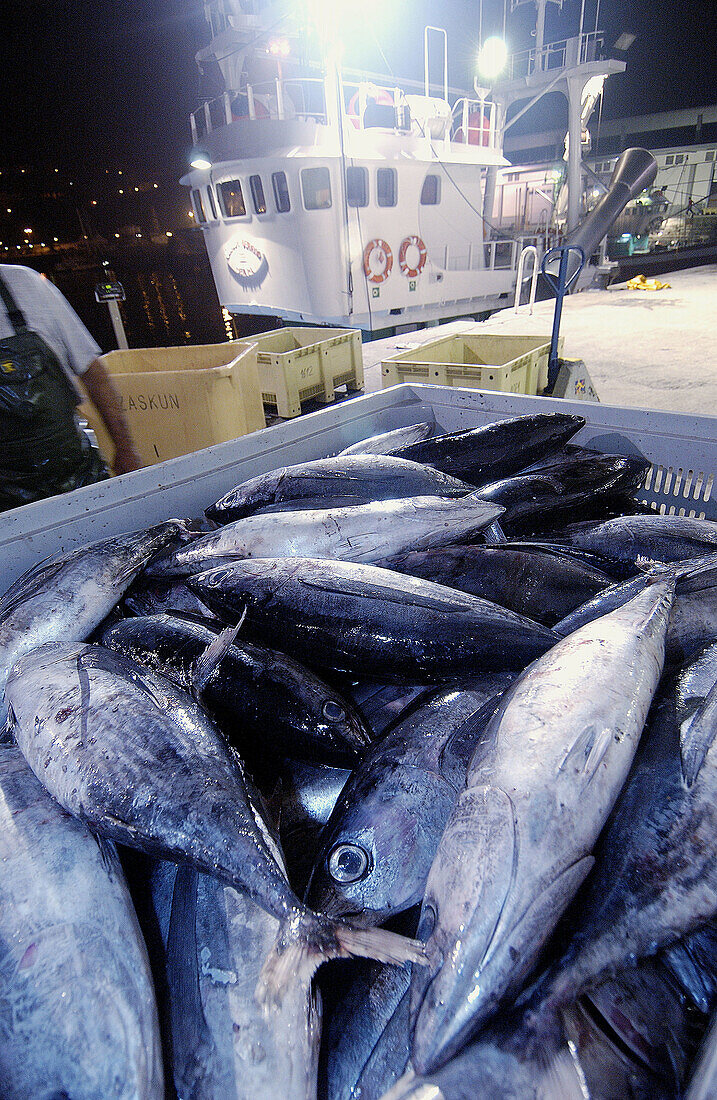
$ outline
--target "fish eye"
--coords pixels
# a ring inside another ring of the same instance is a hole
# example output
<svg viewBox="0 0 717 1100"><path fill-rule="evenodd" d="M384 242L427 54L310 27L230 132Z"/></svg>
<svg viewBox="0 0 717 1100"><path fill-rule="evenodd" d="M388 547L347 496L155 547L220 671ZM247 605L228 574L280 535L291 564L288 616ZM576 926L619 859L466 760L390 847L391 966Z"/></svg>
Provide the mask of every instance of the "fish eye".
<svg viewBox="0 0 717 1100"><path fill-rule="evenodd" d="M329 874L339 883L353 883L363 878L368 874L370 861L367 852L361 847L355 844L341 843L336 846L331 853L328 862Z"/></svg>
<svg viewBox="0 0 717 1100"><path fill-rule="evenodd" d="M338 703L332 700L328 700L323 705L322 711L324 718L332 722L340 722L346 720L346 712Z"/></svg>

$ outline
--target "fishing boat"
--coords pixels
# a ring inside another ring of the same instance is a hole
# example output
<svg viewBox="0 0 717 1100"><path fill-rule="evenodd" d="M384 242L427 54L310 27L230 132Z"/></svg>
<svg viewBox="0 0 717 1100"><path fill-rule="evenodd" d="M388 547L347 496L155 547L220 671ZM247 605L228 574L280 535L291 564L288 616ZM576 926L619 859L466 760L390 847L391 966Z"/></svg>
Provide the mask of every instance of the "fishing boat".
<svg viewBox="0 0 717 1100"><path fill-rule="evenodd" d="M559 42L544 43L545 8L552 0L537 0L536 40L533 49L500 59L500 70L489 79L477 77L470 95L448 86L448 35L443 28L425 27L423 86L344 69L332 35L319 33L313 56L307 48L306 24L286 16L281 22L274 7L249 0L209 0L205 5L211 41L196 57L201 69L218 72L224 90L203 102L191 116L192 168L182 181L189 187L196 223L201 227L221 305L230 313L276 316L290 322L359 327L368 333L496 310L512 301L524 249L546 245L540 233L508 235L494 227L493 210L499 173L509 164L502 152L505 130L549 91L563 91L568 102L570 136L568 229L579 221L581 135L608 74L624 70L624 63L603 56L602 35L584 31ZM522 100L528 104L508 120L509 110ZM501 53L491 38L483 47ZM524 0L510 0L511 9Z"/></svg>

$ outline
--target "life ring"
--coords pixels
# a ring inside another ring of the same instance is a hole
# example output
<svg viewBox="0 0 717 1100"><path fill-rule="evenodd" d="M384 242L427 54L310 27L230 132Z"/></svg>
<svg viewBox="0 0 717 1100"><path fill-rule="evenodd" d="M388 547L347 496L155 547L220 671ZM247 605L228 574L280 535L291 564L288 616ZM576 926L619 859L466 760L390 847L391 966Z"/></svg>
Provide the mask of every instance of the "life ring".
<svg viewBox="0 0 717 1100"><path fill-rule="evenodd" d="M370 282L377 284L383 283L390 275L393 265L393 253L388 243L381 239L373 239L365 246L363 257L363 266L365 275Z"/></svg>
<svg viewBox="0 0 717 1100"><path fill-rule="evenodd" d="M356 129L361 129L361 120L359 117L359 104L361 92L365 89L366 99L385 106L394 106L394 97L388 90L369 83L366 88L356 91L351 98L348 104L347 111L347 116Z"/></svg>
<svg viewBox="0 0 717 1100"><path fill-rule="evenodd" d="M399 264L402 274L411 279L417 277L422 271L425 265L427 257L427 251L424 241L418 236L414 235L406 238L402 241L399 252ZM408 252L410 248L416 249L418 253L418 263L414 266L410 265L407 258Z"/></svg>

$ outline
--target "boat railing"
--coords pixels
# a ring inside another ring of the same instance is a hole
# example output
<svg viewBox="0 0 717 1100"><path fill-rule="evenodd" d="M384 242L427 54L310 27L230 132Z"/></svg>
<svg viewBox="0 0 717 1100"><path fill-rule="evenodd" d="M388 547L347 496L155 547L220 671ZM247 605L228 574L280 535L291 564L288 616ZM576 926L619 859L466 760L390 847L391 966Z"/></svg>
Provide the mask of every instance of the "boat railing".
<svg viewBox="0 0 717 1100"><path fill-rule="evenodd" d="M601 59L604 40L604 32L600 31L585 32L579 36L547 44L540 50L533 49L519 52L511 55L508 60L507 69L501 79L513 80L532 75L536 72L553 70L590 62Z"/></svg>
<svg viewBox="0 0 717 1100"><path fill-rule="evenodd" d="M253 121L263 121L267 119L310 119L322 124L327 124L326 95L324 79L319 78L296 78L243 85L239 90L228 90L215 99L206 101L190 117L192 140L196 143L206 135L239 119L247 118Z"/></svg>
<svg viewBox="0 0 717 1100"><path fill-rule="evenodd" d="M495 102L477 99L463 98L457 100L453 107L452 141L464 144L499 150L500 142L497 133L497 106Z"/></svg>
<svg viewBox="0 0 717 1100"><path fill-rule="evenodd" d="M459 245L445 245L442 251L441 262L437 262L437 266L447 271L508 270L515 269L518 258L523 248L524 243L523 239L497 239L483 242L466 242Z"/></svg>

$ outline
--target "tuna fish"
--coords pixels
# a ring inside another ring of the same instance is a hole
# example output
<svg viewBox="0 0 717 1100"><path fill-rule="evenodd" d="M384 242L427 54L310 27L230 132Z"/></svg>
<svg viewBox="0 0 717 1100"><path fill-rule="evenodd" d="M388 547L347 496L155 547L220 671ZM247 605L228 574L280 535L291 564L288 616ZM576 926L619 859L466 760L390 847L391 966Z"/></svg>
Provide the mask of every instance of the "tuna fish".
<svg viewBox="0 0 717 1100"><path fill-rule="evenodd" d="M278 930L277 921L245 894L185 865L178 868L173 894L167 948L167 973L169 989L172 1058L177 1095L195 1100L240 1100L275 1096L287 1100L315 1100L316 1076L321 1025L320 1003L311 992L311 981L301 974L287 973L281 1005L266 1014L253 997L264 961L272 949Z"/></svg>
<svg viewBox="0 0 717 1100"><path fill-rule="evenodd" d="M210 607L232 618L249 606L245 627L247 634L259 638L265 644L281 647L302 663L385 680L400 678L415 683L521 667L553 645L557 636L546 628L489 602L425 581L407 577L374 566L317 559L262 559L240 562L191 577L187 583Z"/></svg>
<svg viewBox="0 0 717 1100"><path fill-rule="evenodd" d="M554 540L635 566L657 562L673 562L710 555L717 550L717 522L673 515L639 515L614 518L598 524L590 522L578 523L564 528Z"/></svg>
<svg viewBox="0 0 717 1100"><path fill-rule="evenodd" d="M542 553L525 545L506 544L501 546L455 546L422 552L413 551L383 560L378 564L398 572L436 582L494 602L528 618L549 626L573 612L610 585L610 578L599 570L565 555Z"/></svg>
<svg viewBox="0 0 717 1100"><path fill-rule="evenodd" d="M235 640L201 686L201 699L252 770L271 766L275 774L277 756L306 759L343 766L354 764L371 740L357 711L333 689L282 653ZM124 620L104 632L102 645L163 675L188 692L193 692L198 684L198 661L217 637L216 631L198 621L167 615Z"/></svg>
<svg viewBox="0 0 717 1100"><path fill-rule="evenodd" d="M339 453L343 456L357 454L391 454L396 450L414 443L420 442L428 438L433 433L435 424L424 422L396 429L369 437L346 448Z"/></svg>
<svg viewBox="0 0 717 1100"><path fill-rule="evenodd" d="M363 454L321 459L283 468L252 478L233 489L205 511L207 516L216 522L227 523L249 515L265 506L303 498L340 497L353 498L356 504L418 496L460 497L472 491L473 487L421 464L389 456Z"/></svg>
<svg viewBox="0 0 717 1100"><path fill-rule="evenodd" d="M326 1032L320 1094L328 1100L377 1100L403 1073L409 1056L408 1009L410 975L402 968L379 968L374 964L358 961L344 966L351 970L342 984L340 1000L329 1015Z"/></svg>
<svg viewBox="0 0 717 1100"><path fill-rule="evenodd" d="M385 961L422 960L422 951L412 941L378 930L358 931L309 912L287 885L280 849L242 764L200 708L181 689L130 660L98 646L50 644L27 654L14 666L8 679L7 694L16 741L29 764L59 804L106 836L165 859L182 859L246 893L280 922L278 950L267 962L265 996L279 996L288 970L310 975L325 958L370 952Z"/></svg>
<svg viewBox="0 0 717 1100"><path fill-rule="evenodd" d="M86 826L70 817L48 796L15 746L1 746L0 751L0 1059L0 1094L4 1100L48 1100L61 1097L94 1100L162 1100L164 1094L158 1020L146 952L114 845L97 839Z"/></svg>
<svg viewBox="0 0 717 1100"><path fill-rule="evenodd" d="M585 425L585 418L567 413L555 412L506 419L483 427L468 429L429 439L403 447L393 453L400 457L425 464L480 485L509 476L525 468L543 457L561 449L566 442Z"/></svg>
<svg viewBox="0 0 717 1100"><path fill-rule="evenodd" d="M713 645L682 669L660 695L633 770L595 853L599 859L572 918L574 932L568 949L542 979L533 997L541 1002L529 1015L538 1045L543 1046L561 1006L575 999L577 992L598 983L601 978L635 959L652 955L717 916L717 646Z"/></svg>
<svg viewBox="0 0 717 1100"><path fill-rule="evenodd" d="M344 788L324 832L322 849L313 873L308 894L309 902L331 915L350 915L368 924L379 924L422 901L425 884L443 829L463 785L469 759L497 703L497 697L486 710L491 690L482 692L447 689L415 708L369 751ZM504 683L491 685L493 691L502 689Z"/></svg>
<svg viewBox="0 0 717 1100"><path fill-rule="evenodd" d="M344 508L252 516L233 522L157 560L147 571L151 574L165 576L198 573L236 559L278 557L310 557L368 563L408 548L425 549L474 536L502 515L501 505L487 504L472 496L457 500L417 496L410 499L382 501Z"/></svg>
<svg viewBox="0 0 717 1100"><path fill-rule="evenodd" d="M466 784L443 834L428 880L419 936L426 939L430 970L414 972L412 1007L416 1022L412 1052L413 1067L424 1073L445 1063L495 1011L500 1002L520 989L557 921L592 865L591 850L628 774L662 667L665 635L672 598L671 586L663 581L621 608L572 634L529 668L505 694L469 767Z"/></svg>
<svg viewBox="0 0 717 1100"><path fill-rule="evenodd" d="M0 725L4 718L5 710L2 695L9 670L19 657L47 641L84 641L109 613L132 581L151 557L169 544L176 535L176 522L169 521L143 531L102 540L35 567L19 579L0 599Z"/></svg>
<svg viewBox="0 0 717 1100"><path fill-rule="evenodd" d="M539 531L577 517L603 517L616 500L622 503L622 497L636 490L650 464L638 458L607 455L594 456L572 456L530 472L525 472L484 485L479 490L481 498L503 505L507 509L499 522L507 535L512 536Z"/></svg>

